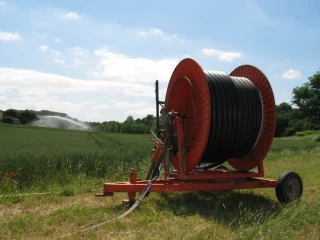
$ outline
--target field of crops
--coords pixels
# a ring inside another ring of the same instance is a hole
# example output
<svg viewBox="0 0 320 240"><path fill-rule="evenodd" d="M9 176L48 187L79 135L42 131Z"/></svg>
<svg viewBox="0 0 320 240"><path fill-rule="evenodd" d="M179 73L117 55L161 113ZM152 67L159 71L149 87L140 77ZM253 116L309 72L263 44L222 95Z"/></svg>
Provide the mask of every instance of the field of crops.
<svg viewBox="0 0 320 240"><path fill-rule="evenodd" d="M0 123L0 175L3 179L0 183L0 192L15 192L32 188L37 188L42 191L47 190L48 186L54 184L66 185L82 179L93 179L118 180L122 178L127 178L130 167L138 167L143 166L143 163L150 160L151 155L152 143L147 135L107 134L102 133L33 127L29 127L17 125L5 124Z"/></svg>
<svg viewBox="0 0 320 240"><path fill-rule="evenodd" d="M150 160L152 144L147 135L110 134L30 127L16 125L0 124L0 239L55 239L71 233L75 234L67 239L278 239L319 239L320 233L320 151L319 132L311 132L288 138L275 139L268 155L264 161L266 177L277 179L283 171L294 171L299 173L304 183L304 192L301 200L284 206L278 202L273 189L265 189L226 191L219 191L204 193L151 193L132 214L122 220L118 220L84 233L78 231L84 227L88 227L123 214L127 209L120 201L128 196L121 193L105 198L95 198L93 194L102 192L103 182L128 180L129 168L134 167L139 169L139 177L144 177ZM33 193L47 193L41 196Z"/></svg>

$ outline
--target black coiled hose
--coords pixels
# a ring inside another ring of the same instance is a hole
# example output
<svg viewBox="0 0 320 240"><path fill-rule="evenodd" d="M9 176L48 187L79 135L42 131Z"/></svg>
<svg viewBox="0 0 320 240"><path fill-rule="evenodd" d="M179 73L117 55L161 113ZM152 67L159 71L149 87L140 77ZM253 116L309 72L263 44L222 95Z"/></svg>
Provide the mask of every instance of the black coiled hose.
<svg viewBox="0 0 320 240"><path fill-rule="evenodd" d="M233 158L242 157L248 153L254 146L261 130L263 109L259 91L251 81L243 77L231 77L221 72L205 71L206 78L208 82L210 92L211 108L211 124L208 142L203 156L200 163L210 163L214 166L218 166L229 158Z"/></svg>

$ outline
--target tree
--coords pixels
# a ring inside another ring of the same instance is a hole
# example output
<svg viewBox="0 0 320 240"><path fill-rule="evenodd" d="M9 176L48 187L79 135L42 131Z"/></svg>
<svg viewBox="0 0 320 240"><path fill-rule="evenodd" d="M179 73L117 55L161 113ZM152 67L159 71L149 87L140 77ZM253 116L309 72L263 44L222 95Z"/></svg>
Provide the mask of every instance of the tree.
<svg viewBox="0 0 320 240"><path fill-rule="evenodd" d="M134 118L132 116L128 116L126 120L123 122L129 124L133 124L134 122Z"/></svg>
<svg viewBox="0 0 320 240"><path fill-rule="evenodd" d="M155 117L151 114L148 114L146 117L141 120L143 124L144 123L146 125L151 127L153 123L154 125L155 121Z"/></svg>
<svg viewBox="0 0 320 240"><path fill-rule="evenodd" d="M290 104L284 102L279 105L276 106L277 112L277 119L276 124L275 137L288 136L294 135L297 131L298 132L306 130L314 130L319 129L320 125L316 119L315 118L307 117L306 116L301 110L297 108L293 108Z"/></svg>
<svg viewBox="0 0 320 240"><path fill-rule="evenodd" d="M278 105L276 105L277 114L284 114L292 111L292 107L289 103L285 102L282 103Z"/></svg>
<svg viewBox="0 0 320 240"><path fill-rule="evenodd" d="M36 113L34 111L30 110L23 110L25 111L21 111L20 116L20 122L21 124L25 124L35 120L37 119Z"/></svg>
<svg viewBox="0 0 320 240"><path fill-rule="evenodd" d="M128 116L124 122L123 123L115 121L106 121L102 123L94 122L89 122L88 124L96 130L102 131L105 132L128 133L135 134L148 134L150 131L151 126L154 125L155 121L155 117L151 114L150 114L143 118L138 118L135 120L133 116Z"/></svg>
<svg viewBox="0 0 320 240"><path fill-rule="evenodd" d="M7 118L18 118L19 116L19 111L15 109L9 109L4 112L4 116Z"/></svg>
<svg viewBox="0 0 320 240"><path fill-rule="evenodd" d="M275 137L279 137L283 136L285 132L289 125L291 115L293 110L291 105L285 102L282 103L276 106L277 116L275 133Z"/></svg>
<svg viewBox="0 0 320 240"><path fill-rule="evenodd" d="M315 118L319 120L320 118L320 73L318 70L313 76L308 78L309 81L301 86L293 89L293 98L292 103L299 107L300 110L308 117Z"/></svg>

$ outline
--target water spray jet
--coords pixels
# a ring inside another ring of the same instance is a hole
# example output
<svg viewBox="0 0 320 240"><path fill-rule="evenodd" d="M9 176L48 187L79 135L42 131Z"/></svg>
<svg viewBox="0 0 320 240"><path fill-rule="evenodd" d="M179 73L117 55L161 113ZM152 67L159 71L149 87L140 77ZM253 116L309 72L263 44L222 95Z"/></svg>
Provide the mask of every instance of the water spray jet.
<svg viewBox="0 0 320 240"><path fill-rule="evenodd" d="M89 127L84 124L73 120L68 118L57 116L38 116L39 120L33 121L35 122L30 123L31 126L45 127L54 128L58 128L76 130L83 130L87 131Z"/></svg>

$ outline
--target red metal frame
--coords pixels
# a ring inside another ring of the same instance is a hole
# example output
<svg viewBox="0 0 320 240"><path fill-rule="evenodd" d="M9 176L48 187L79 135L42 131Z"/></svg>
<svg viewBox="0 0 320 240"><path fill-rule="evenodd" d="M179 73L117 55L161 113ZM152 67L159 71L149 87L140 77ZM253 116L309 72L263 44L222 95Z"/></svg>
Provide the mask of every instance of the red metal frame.
<svg viewBox="0 0 320 240"><path fill-rule="evenodd" d="M204 191L223 190L242 189L265 188L275 188L276 184L276 180L256 177L252 177L252 173L235 174L231 171L217 170L213 170L211 171L207 171L214 175L219 176L223 175L223 177L219 177L215 179L208 179L182 180L172 178L164 180L157 180L154 182L148 192L172 192L195 191ZM149 181L147 180L137 180L137 175L134 169L132 169L130 180L130 182L104 183L104 193L100 196L112 196L114 192L128 192L129 202L134 202L136 198L136 192L142 192L145 187Z"/></svg>
<svg viewBox="0 0 320 240"><path fill-rule="evenodd" d="M178 146L178 150L176 158L179 160L179 170L170 170L170 167L166 166L165 158L162 159L164 168L164 173L165 179L155 181L149 190L149 192L168 192L191 191L201 191L224 190L241 189L264 188L275 188L276 184L276 180L263 178L264 172L263 162L261 161L258 167L258 171L242 172L240 171L216 169L212 170L194 169L190 171L185 171L185 158L184 160L185 152L183 126L183 120L178 113L173 113L174 124L176 131ZM135 202L137 192L142 192L150 180L141 180L137 179L137 174L134 169L131 169L130 178L130 182L104 183L104 192L100 196L113 196L113 192L128 192L129 202ZM157 140L156 145L155 153L152 160L156 162L161 150L161 142Z"/></svg>

